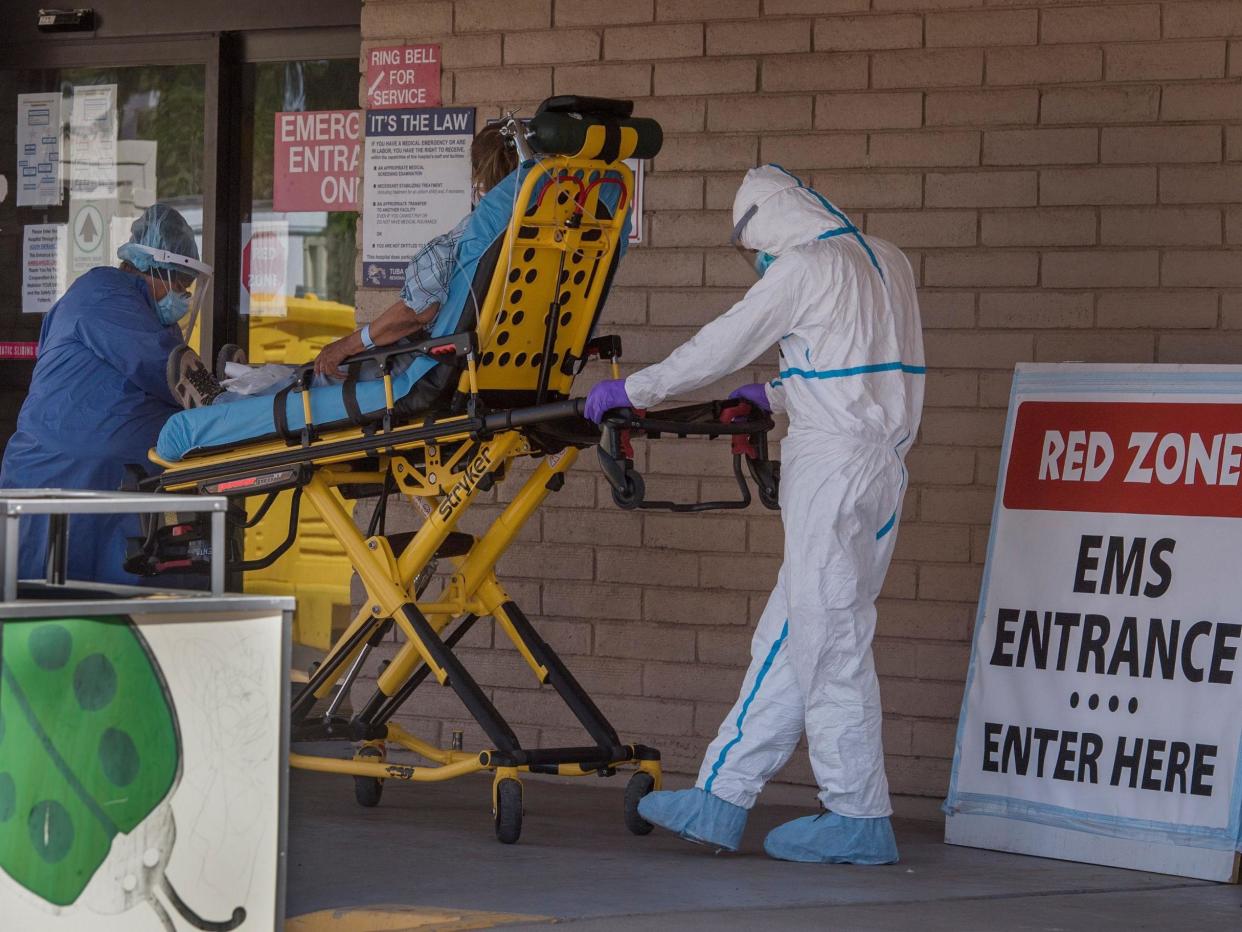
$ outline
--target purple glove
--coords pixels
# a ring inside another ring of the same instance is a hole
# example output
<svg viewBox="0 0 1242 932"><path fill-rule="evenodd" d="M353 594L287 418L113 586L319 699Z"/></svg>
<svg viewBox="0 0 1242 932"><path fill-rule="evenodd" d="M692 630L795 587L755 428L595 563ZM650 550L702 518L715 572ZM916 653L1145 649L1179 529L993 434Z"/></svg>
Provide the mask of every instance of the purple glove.
<svg viewBox="0 0 1242 932"><path fill-rule="evenodd" d="M594 386L588 393L584 413L585 417L598 424L609 410L625 407L633 407L625 389L625 379L615 379L601 382Z"/></svg>
<svg viewBox="0 0 1242 932"><path fill-rule="evenodd" d="M728 399L741 399L748 402L753 406L767 413L771 413L771 406L767 397L764 383L751 383L738 388L729 394Z"/></svg>

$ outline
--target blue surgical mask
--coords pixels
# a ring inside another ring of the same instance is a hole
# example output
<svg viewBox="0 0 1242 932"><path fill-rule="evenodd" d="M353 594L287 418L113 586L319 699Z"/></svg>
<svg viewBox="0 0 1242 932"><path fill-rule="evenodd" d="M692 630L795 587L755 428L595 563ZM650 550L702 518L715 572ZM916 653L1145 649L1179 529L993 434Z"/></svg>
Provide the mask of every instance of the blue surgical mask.
<svg viewBox="0 0 1242 932"><path fill-rule="evenodd" d="M776 257L765 252L758 252L754 261L754 267L757 274L761 279L770 265L774 262Z"/></svg>
<svg viewBox="0 0 1242 932"><path fill-rule="evenodd" d="M179 292L175 290L169 290L163 297L156 302L157 317L161 323L166 326L174 324L184 318L189 311L190 305L190 295L185 292Z"/></svg>

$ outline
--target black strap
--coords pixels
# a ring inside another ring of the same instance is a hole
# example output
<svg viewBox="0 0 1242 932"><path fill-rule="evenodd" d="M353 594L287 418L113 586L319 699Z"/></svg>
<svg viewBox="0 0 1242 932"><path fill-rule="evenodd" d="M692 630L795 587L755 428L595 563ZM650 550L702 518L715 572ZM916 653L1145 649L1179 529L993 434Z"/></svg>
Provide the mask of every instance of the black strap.
<svg viewBox="0 0 1242 932"><path fill-rule="evenodd" d="M292 433L289 429L286 407L288 397L293 390L297 383L295 382L278 391L274 396L273 405L273 418L275 429L282 439L291 444L295 444L300 441L300 436Z"/></svg>
<svg viewBox="0 0 1242 932"><path fill-rule="evenodd" d="M358 362L351 362L347 368L347 376L342 387L342 399L349 419L354 425L362 427L368 423L361 410L357 398L357 389L362 363Z"/></svg>
<svg viewBox="0 0 1242 932"><path fill-rule="evenodd" d="M603 121L604 131L604 142L597 156L599 160L609 164L617 161L622 143L622 132L621 127L615 119L607 119Z"/></svg>

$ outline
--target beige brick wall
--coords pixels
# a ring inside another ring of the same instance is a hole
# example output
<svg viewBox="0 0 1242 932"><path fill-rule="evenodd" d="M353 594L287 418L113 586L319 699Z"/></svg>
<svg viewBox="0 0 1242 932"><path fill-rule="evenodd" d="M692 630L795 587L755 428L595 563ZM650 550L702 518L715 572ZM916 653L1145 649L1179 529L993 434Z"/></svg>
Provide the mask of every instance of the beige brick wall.
<svg viewBox="0 0 1242 932"><path fill-rule="evenodd" d="M912 476L895 558L881 603L875 658L882 677L890 780L896 794L935 798L944 794L983 560L1011 369L1019 361L1237 362L1242 353L1242 1L1110 2L999 0L365 0L363 46L410 40L443 43L445 102L475 105L485 117L555 92L634 97L638 113L661 119L668 139L647 177L647 242L628 256L603 320L625 339L627 370L655 361L739 296L751 279L727 244L731 198L743 171L761 160L778 161L811 181L866 229L906 248L920 283L929 370L923 434L908 458ZM748 638L780 563L780 521L762 510L698 517L618 512L589 452L502 565L506 582L626 736L662 746L672 771L691 773L737 690L748 655ZM577 743L572 721L548 691L533 690L516 654L482 627L464 652L525 740ZM639 451L652 492L708 496L728 490L727 455L721 446L663 443ZM466 718L450 693L425 687L409 706L419 726L436 736ZM771 374L760 364L707 394ZM804 757L783 774L787 782L810 782ZM362 314L373 314L390 296L366 294ZM487 503L471 516L476 527L500 506Z"/></svg>

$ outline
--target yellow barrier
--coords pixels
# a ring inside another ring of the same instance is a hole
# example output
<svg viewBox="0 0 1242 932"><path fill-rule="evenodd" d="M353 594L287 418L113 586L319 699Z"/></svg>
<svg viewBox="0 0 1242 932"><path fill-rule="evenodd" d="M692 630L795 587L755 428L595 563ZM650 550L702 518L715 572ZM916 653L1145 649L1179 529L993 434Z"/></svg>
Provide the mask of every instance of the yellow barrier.
<svg viewBox="0 0 1242 932"><path fill-rule="evenodd" d="M333 627L342 628L350 621L350 582L353 571L345 552L316 511L305 501L299 515L297 537L291 549L270 567L245 574L245 591L271 595L294 595L297 599L293 637L298 643L325 651L333 642ZM319 299L314 294L287 299L285 316L250 316L247 352L251 363L303 363L313 359L325 345L355 330L355 308L340 303ZM259 559L279 545L287 537L291 492L282 493L258 525L245 533L245 559ZM262 499L248 499L248 512L252 517ZM353 503L346 503L347 510L352 514Z"/></svg>

